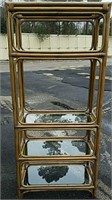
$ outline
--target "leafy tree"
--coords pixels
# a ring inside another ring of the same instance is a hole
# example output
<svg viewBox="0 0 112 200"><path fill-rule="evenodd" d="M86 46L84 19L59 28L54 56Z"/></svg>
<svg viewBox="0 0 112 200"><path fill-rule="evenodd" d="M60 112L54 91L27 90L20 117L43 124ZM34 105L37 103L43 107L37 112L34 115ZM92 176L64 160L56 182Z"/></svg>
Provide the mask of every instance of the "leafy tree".
<svg viewBox="0 0 112 200"><path fill-rule="evenodd" d="M92 24L89 22L83 22L81 30L81 35L91 35L92 33Z"/></svg>
<svg viewBox="0 0 112 200"><path fill-rule="evenodd" d="M92 33L92 26L87 22L82 23L80 22L66 22L68 21L62 22L34 22L28 21L30 22L23 22L22 25L22 32L25 33L33 33L37 34L37 36L41 39L43 39L47 37L51 34L55 34L72 35L76 34L74 35L80 34L85 35L91 35ZM6 22L6 17L4 5L2 3L2 6L0 10L1 26L1 32L2 34L6 34L7 33ZM100 25L99 34L102 34L103 30L103 23L104 22L100 21ZM112 18L111 16L110 23L110 36L112 36ZM27 1L32 1L32 2L36 0L24 0ZM88 0L88 2L91 2L91 0ZM102 0L98 0L100 1Z"/></svg>
<svg viewBox="0 0 112 200"><path fill-rule="evenodd" d="M32 31L32 23L26 22L22 22L21 27L23 33L31 33Z"/></svg>
<svg viewBox="0 0 112 200"><path fill-rule="evenodd" d="M111 16L110 23L110 36L112 36L112 18Z"/></svg>
<svg viewBox="0 0 112 200"><path fill-rule="evenodd" d="M1 32L2 34L6 34L7 33L6 22L5 8L3 7L1 7Z"/></svg>

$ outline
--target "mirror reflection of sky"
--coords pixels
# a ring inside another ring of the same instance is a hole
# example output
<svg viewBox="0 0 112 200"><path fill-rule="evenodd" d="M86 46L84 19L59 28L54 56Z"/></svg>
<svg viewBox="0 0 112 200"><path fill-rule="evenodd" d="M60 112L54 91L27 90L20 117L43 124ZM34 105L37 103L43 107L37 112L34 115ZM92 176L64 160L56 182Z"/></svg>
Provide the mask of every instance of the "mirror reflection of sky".
<svg viewBox="0 0 112 200"><path fill-rule="evenodd" d="M39 175L40 168L41 169L46 168L47 172L48 170L48 166L32 166L28 167L28 180L29 184L33 184L31 185L38 184L76 184L74 183L78 184L82 183L83 185L85 178L85 167L82 165L77 165L71 166L73 165L67 165L69 166L64 166L68 168L67 169L66 171L67 171L65 176L59 178L58 176L58 181L52 181L48 183L46 180L46 179ZM60 166L55 166L56 169L57 167L60 172L60 176L62 176L61 173L62 173L59 167ZM50 174L48 172L47 176L51 176L51 171ZM52 171L53 174L54 172L56 177L56 173L53 170ZM63 168L62 168L63 171L65 169ZM49 169L50 171L50 167L49 165ZM52 165L51 168L52 169Z"/></svg>
<svg viewBox="0 0 112 200"><path fill-rule="evenodd" d="M72 156L79 155L77 156L81 155L81 156L85 155L86 145L86 143L82 142L75 142L71 140L66 141L66 140L64 141L44 141L46 142L42 141L31 141L27 143L27 151L29 156L38 156L36 155L40 156L53 155L70 155Z"/></svg>

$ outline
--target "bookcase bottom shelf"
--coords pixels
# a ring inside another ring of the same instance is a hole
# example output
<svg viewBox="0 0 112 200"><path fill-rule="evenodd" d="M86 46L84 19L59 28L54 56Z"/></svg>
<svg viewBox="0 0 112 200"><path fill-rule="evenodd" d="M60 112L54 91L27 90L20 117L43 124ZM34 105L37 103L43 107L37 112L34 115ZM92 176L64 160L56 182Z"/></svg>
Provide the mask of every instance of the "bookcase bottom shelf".
<svg viewBox="0 0 112 200"><path fill-rule="evenodd" d="M79 199L79 198L83 199L87 198L85 199L93 199L93 191L91 190L81 189L83 190L68 188L70 189L57 189L57 190L55 189L51 191L45 190L40 190L42 191L38 190L39 191L35 190L30 190L32 191L24 190L20 190L19 192L21 200L22 199L24 194L24 198L27 199L42 199L40 198L45 199L55 199L53 198L58 199Z"/></svg>
<svg viewBox="0 0 112 200"><path fill-rule="evenodd" d="M21 185L23 189L28 189L41 190L63 189L67 188L70 189L76 188L87 189L93 189L93 183L92 170L90 164L84 162L72 164L64 164L60 163L52 164L43 164L36 162L31 163L25 162L23 162L21 166Z"/></svg>
<svg viewBox="0 0 112 200"><path fill-rule="evenodd" d="M76 190L88 191L91 193L91 197L93 195L93 191L95 190L93 183L93 179L90 167L90 163L88 164L84 162L83 163L69 164L43 164L45 165L34 163L36 162L31 163L25 162L27 163L22 163L21 167L21 186L18 191L19 193L19 197L21 198L27 193L43 191L72 191L76 192Z"/></svg>

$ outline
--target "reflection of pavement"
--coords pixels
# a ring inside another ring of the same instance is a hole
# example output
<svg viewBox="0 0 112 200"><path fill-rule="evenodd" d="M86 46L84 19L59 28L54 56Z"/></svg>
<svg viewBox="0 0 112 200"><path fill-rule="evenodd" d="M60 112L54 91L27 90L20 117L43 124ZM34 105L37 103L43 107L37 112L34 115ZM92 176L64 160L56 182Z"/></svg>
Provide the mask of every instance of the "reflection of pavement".
<svg viewBox="0 0 112 200"><path fill-rule="evenodd" d="M26 67L28 64L28 68L26 71L25 76L27 104L34 108L35 107L42 109L61 109L81 107L86 105L87 98L88 78L88 69L86 61L84 61L84 68L82 67L81 62L77 62L75 66L77 66L80 68L74 67L74 61L68 62L64 62L60 61L55 63L52 60L51 64L48 62L38 62L38 72L34 63L26 64ZM1 77L1 84L2 88L1 93L2 98L1 100L2 122L2 183L3 199L9 199L16 198L16 192L15 179L16 181L15 173L14 150L13 134L12 115L12 110L10 92L10 84L8 68L7 62L2 62L1 65L2 76ZM111 85L112 59L109 59L107 68L105 89L103 109L103 116L101 134L101 142L99 180L98 194L99 198L103 200L110 199L110 185L111 181L110 176L110 169L111 163L110 158L111 144L110 140L111 130ZM63 192L58 193L54 192L55 194L55 198L62 198L85 199L87 194L82 192L77 193L67 193L66 196ZM44 197L42 192L38 198L46 198L46 193ZM54 193L50 193L47 198L54 198L54 196L49 196ZM32 198L37 198L34 193ZM72 66L72 69L67 69L67 68ZM96 92L97 90L97 83L96 85ZM59 67L61 62L61 68Z"/></svg>

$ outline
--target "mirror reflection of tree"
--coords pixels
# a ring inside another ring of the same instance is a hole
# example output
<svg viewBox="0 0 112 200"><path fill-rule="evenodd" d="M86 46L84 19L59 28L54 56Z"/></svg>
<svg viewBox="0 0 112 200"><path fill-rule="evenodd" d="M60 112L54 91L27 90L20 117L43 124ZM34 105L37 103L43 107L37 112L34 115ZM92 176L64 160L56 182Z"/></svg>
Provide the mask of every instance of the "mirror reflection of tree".
<svg viewBox="0 0 112 200"><path fill-rule="evenodd" d="M69 166L49 166L51 167L47 166L49 167L40 167L38 170L38 174L49 183L54 181L57 182L60 178L64 177L67 173L69 168L67 167ZM47 141L43 143L43 148L48 149L48 153L46 154L51 155L62 155L63 153L61 151L61 145L62 141Z"/></svg>
<svg viewBox="0 0 112 200"><path fill-rule="evenodd" d="M62 141L47 141L43 143L42 147L46 149L48 149L48 151L47 155L62 155L61 150L61 145Z"/></svg>
<svg viewBox="0 0 112 200"><path fill-rule="evenodd" d="M71 141L72 146L77 147L77 148L81 154L82 151L84 153L86 149L87 145L85 142L81 142Z"/></svg>
<svg viewBox="0 0 112 200"><path fill-rule="evenodd" d="M67 166L49 166L51 167L47 166L49 167L40 167L38 170L39 177L40 176L42 176L42 179L45 179L47 183L53 182L53 181L57 182L58 180L66 175L69 169L69 167Z"/></svg>

